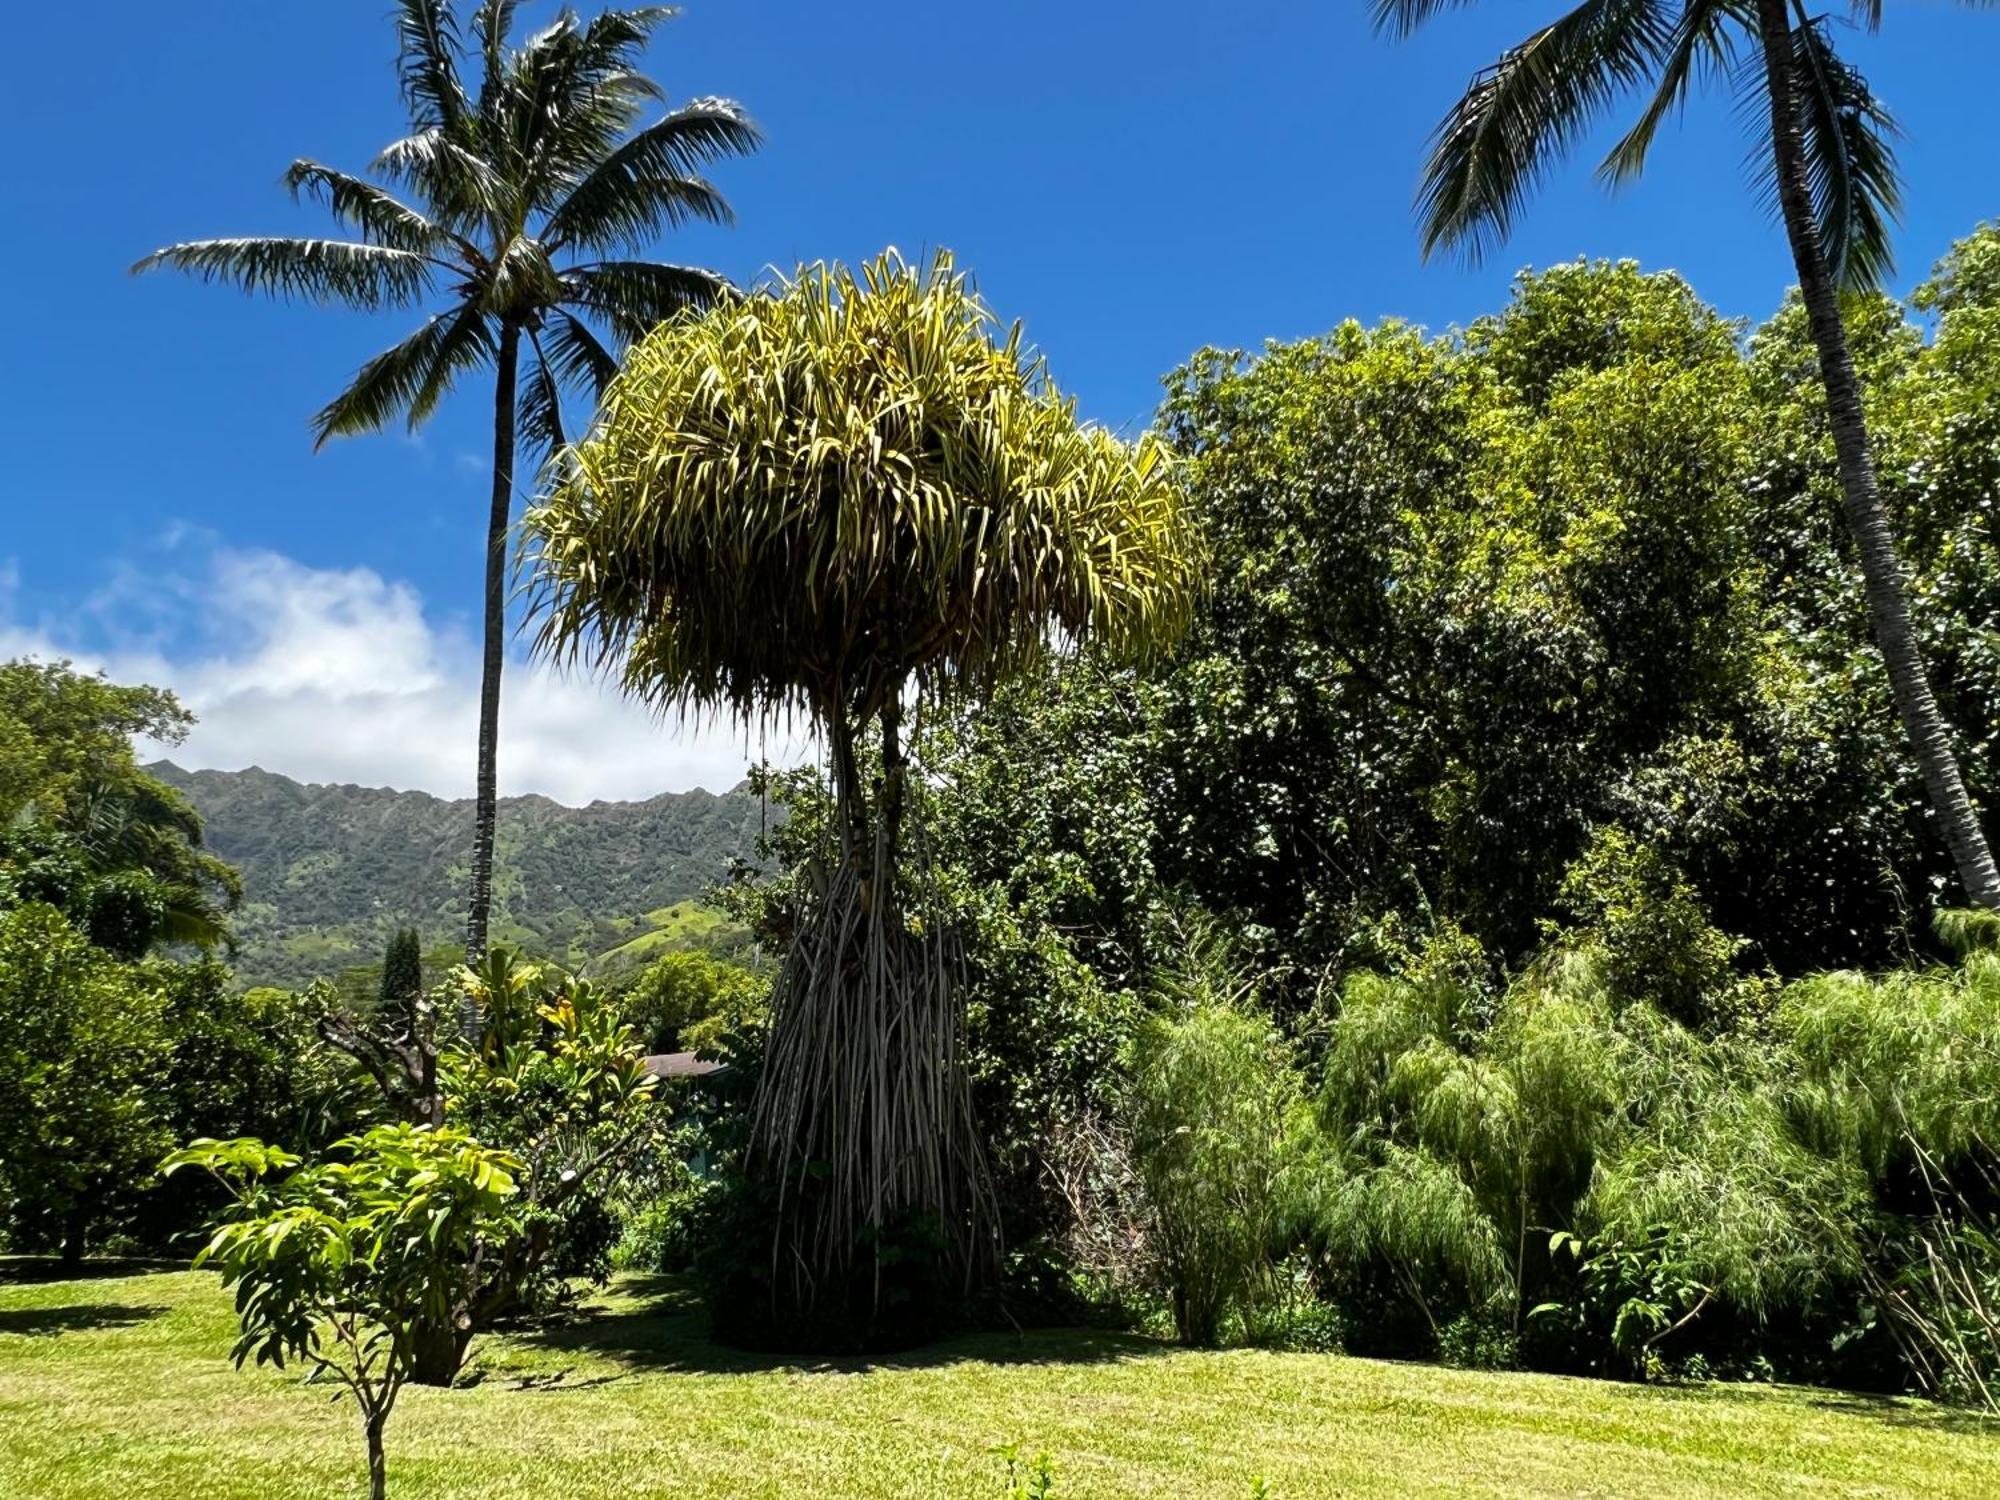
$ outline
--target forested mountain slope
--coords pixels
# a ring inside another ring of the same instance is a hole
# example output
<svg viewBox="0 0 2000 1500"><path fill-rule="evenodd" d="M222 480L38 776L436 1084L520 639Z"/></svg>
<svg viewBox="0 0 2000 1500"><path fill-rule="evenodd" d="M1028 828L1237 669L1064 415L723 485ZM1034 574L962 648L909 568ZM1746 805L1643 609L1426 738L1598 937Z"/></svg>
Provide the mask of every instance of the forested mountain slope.
<svg viewBox="0 0 2000 1500"><path fill-rule="evenodd" d="M459 940L473 804L424 794L344 785L308 785L262 770L188 772L164 760L147 769L189 796L203 815L209 846L243 872L246 897L236 920L238 976L247 984L295 984L378 958L393 928L414 925L428 947ZM500 806L493 937L576 964L630 941L650 925L645 914L703 894L726 874L733 857L751 857L764 810L747 790L715 795L698 789L637 802L600 802L574 809L537 795L503 799Z"/></svg>

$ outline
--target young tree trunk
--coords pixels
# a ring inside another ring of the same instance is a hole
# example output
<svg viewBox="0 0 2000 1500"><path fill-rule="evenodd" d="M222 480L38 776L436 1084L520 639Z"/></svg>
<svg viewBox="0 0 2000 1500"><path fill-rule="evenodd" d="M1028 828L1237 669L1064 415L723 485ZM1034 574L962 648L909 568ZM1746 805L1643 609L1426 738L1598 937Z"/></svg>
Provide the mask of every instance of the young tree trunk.
<svg viewBox="0 0 2000 1500"><path fill-rule="evenodd" d="M410 1380L415 1384L437 1388L450 1388L461 1368L472 1336L471 1327L459 1328L454 1321L424 1321L413 1328Z"/></svg>
<svg viewBox="0 0 2000 1500"><path fill-rule="evenodd" d="M80 1201L66 1211L63 1218L63 1237L59 1255L59 1265L66 1271L74 1271L80 1268L84 1259L87 1239L88 1211Z"/></svg>
<svg viewBox="0 0 2000 1500"><path fill-rule="evenodd" d="M386 1459L383 1438L386 1414L370 1413L364 1421L368 1460L370 1500L386 1500Z"/></svg>
<svg viewBox="0 0 2000 1500"><path fill-rule="evenodd" d="M508 527L511 511L516 440L515 420L519 330L508 322L502 327L496 365L494 460L486 555L483 615L483 653L478 736L474 837L467 925L466 962L477 966L487 949L496 817L498 715L504 650Z"/></svg>
<svg viewBox="0 0 2000 1500"><path fill-rule="evenodd" d="M1951 737L1932 692L1910 621L1905 575L1880 494L1859 387L1840 312L1839 299L1813 214L1798 105L1791 18L1786 0L1757 0L1780 207L1825 385L1847 520L1859 554L1872 629L1886 665L1903 728L1920 765L1930 802L1969 901L1984 909L2000 909L2000 874L1966 790Z"/></svg>

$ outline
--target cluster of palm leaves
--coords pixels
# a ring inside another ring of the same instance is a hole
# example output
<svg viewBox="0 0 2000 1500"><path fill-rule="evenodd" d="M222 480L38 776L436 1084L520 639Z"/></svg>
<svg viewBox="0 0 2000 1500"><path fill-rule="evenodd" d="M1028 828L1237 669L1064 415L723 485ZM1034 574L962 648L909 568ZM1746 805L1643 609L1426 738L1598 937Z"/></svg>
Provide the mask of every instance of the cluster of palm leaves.
<svg viewBox="0 0 2000 1500"><path fill-rule="evenodd" d="M1524 203L1547 169L1628 93L1644 97L1638 115L1596 170L1609 185L1622 185L1640 176L1662 125L1678 115L1692 93L1707 84L1732 92L1751 136L1748 164L1766 194L1775 197L1774 153L1766 102L1767 63L1757 40L1756 0L1589 0L1510 49L1477 76L1437 127L1419 204L1423 241L1429 251L1457 244L1478 254L1504 240ZM1891 261L1890 231L1901 195L1891 147L1897 129L1860 72L1839 56L1829 17L1796 9L1789 37L1820 238L1837 279L1854 286L1875 286ZM1405 35L1446 7L1441 0L1376 0L1377 23ZM1880 22L1880 0L1855 7L1871 25Z"/></svg>
<svg viewBox="0 0 2000 1500"><path fill-rule="evenodd" d="M980 690L1046 648L1049 629L1136 654L1173 635L1186 615L1194 583L1188 530L1162 447L1150 434L1131 446L1080 422L1013 329L996 343L992 318L946 255L919 269L890 254L855 271L816 265L760 294L669 325L633 347L601 405L599 425L572 451L550 499L527 519L543 591L543 647L617 673L633 694L664 707L723 708L748 717L801 705L824 718L866 722L915 678L931 691Z"/></svg>

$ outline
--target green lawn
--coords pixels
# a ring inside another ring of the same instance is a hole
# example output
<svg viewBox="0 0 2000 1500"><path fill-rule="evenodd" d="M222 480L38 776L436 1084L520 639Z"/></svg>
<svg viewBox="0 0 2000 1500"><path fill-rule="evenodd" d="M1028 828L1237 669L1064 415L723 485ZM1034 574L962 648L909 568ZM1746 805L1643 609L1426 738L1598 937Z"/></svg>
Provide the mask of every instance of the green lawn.
<svg viewBox="0 0 2000 1500"><path fill-rule="evenodd" d="M1055 1453L1058 1500L1135 1496L1241 1500L1261 1472L1277 1497L1481 1495L1650 1496L1853 1495L2000 1496L2000 1432L1922 1405L1793 1388L1651 1389L1540 1376L1484 1374L1337 1357L1259 1352L1189 1353L1143 1340L1072 1331L970 1338L871 1366L802 1366L722 1352L700 1339L698 1318L667 1293L631 1283L584 1324L551 1336L490 1337L476 1347L472 1388L406 1391L389 1433L391 1494L406 1497L995 1497L1003 1492L993 1445L1015 1441ZM208 1275L174 1271L0 1287L0 1496L188 1500L355 1496L362 1488L359 1434L351 1410L287 1373L232 1370L224 1356L234 1327L226 1298Z"/></svg>

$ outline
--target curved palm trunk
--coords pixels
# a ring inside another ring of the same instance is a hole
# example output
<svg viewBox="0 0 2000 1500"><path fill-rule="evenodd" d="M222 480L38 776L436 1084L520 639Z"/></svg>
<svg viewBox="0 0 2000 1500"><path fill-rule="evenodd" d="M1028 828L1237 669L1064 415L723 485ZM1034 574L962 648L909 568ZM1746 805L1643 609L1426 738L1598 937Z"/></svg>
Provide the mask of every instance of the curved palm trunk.
<svg viewBox="0 0 2000 1500"><path fill-rule="evenodd" d="M1903 568L1881 498L1856 374L1844 331L1837 294L1813 217L1796 91L1788 0L1757 0L1759 31L1766 68L1778 197L1826 389L1848 524L1859 554L1871 624L1890 676L1894 698L1907 736L1919 762L1929 797L1968 898L1981 908L2000 909L2000 875L1964 784L1949 732L1934 697L1911 626Z"/></svg>
<svg viewBox="0 0 2000 1500"><path fill-rule="evenodd" d="M515 422L519 329L509 322L502 327L496 365L494 465L487 543L483 621L483 653L478 738L474 837L467 925L466 962L477 965L487 950L497 806L497 734L505 633L506 542L511 509L516 440Z"/></svg>

